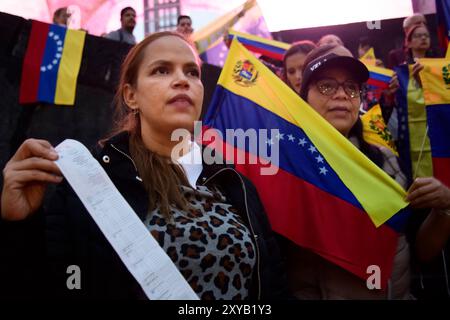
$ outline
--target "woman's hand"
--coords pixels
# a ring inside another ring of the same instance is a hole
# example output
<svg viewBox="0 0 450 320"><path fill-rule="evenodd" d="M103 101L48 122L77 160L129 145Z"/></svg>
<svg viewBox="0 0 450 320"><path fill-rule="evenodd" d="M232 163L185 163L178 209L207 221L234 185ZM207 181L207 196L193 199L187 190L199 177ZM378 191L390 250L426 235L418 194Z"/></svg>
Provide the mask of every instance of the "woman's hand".
<svg viewBox="0 0 450 320"><path fill-rule="evenodd" d="M416 178L411 186L408 191L407 200L409 201L411 206L417 208L427 208L442 209L446 210L450 209L450 189L440 182L440 181L433 177L425 177L421 178Z"/></svg>
<svg viewBox="0 0 450 320"><path fill-rule="evenodd" d="M63 178L59 169L53 161L57 159L58 155L49 142L44 140L28 139L22 144L14 155L6 165L3 171L3 177L4 181L3 188L1 195L1 214L3 219L8 220L22 220L26 218L34 212L41 206L45 192L48 183L57 183L61 182Z"/></svg>

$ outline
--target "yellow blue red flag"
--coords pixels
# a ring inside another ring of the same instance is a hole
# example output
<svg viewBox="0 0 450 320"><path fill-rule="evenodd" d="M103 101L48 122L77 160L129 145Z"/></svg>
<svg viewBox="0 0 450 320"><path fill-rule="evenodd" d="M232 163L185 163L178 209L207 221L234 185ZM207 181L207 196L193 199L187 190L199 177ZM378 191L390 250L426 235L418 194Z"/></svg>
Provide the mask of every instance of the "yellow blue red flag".
<svg viewBox="0 0 450 320"><path fill-rule="evenodd" d="M84 31L72 30L57 25L45 23L33 20L29 41L23 64L22 73L19 103L45 102L53 104L68 105L74 105L78 74L80 68L86 33Z"/></svg>
<svg viewBox="0 0 450 320"><path fill-rule="evenodd" d="M274 59L282 61L285 53L290 47L291 45L283 42L272 40L257 36L246 33L235 31L237 30L229 29L228 36L229 40L231 40L235 37L237 37L240 43L241 43L249 50L263 55Z"/></svg>
<svg viewBox="0 0 450 320"><path fill-rule="evenodd" d="M255 163L236 163L236 168L251 179L256 186L263 202L273 229L300 246L309 249L362 278L367 278L367 266L377 264L382 271L382 284L386 284L391 272L398 238L397 231L405 218L405 190L371 161L238 42L234 39L205 120L206 128L216 130L225 138L227 130L258 131L267 130L267 136L259 136L259 149L255 149L248 143L237 151L250 157L262 157L258 151L265 146L275 153L274 146L279 146L279 159L275 165L279 168L275 174L262 175L262 169L267 163L267 158ZM223 144L234 146L234 141L226 139ZM275 128L278 134L269 134Z"/></svg>

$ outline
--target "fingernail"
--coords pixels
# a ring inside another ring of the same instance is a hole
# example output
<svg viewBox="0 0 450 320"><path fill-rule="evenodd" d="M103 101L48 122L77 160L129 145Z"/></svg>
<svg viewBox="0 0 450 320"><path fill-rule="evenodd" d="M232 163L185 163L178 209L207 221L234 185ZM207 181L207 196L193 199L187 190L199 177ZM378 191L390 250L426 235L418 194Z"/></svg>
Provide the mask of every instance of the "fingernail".
<svg viewBox="0 0 450 320"><path fill-rule="evenodd" d="M58 155L56 152L56 151L51 151L50 150L49 155L54 158L59 156Z"/></svg>

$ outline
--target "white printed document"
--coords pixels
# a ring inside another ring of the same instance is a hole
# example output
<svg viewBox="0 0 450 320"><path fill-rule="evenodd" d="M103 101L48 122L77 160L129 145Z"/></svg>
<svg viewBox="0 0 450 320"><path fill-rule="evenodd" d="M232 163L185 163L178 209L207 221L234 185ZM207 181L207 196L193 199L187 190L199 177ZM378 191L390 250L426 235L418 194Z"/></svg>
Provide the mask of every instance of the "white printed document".
<svg viewBox="0 0 450 320"><path fill-rule="evenodd" d="M84 145L75 140L67 139L55 148L60 158L55 162L86 208L89 213L128 269L142 287L149 299L154 300L195 300L199 299L172 261L151 235L149 231L114 185L104 170Z"/></svg>

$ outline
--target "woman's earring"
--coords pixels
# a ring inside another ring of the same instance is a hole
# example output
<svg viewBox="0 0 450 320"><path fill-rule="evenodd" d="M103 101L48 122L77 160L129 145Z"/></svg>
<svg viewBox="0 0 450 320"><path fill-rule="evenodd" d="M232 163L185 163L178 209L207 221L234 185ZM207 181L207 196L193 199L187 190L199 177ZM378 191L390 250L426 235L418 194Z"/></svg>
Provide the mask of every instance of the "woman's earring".
<svg viewBox="0 0 450 320"><path fill-rule="evenodd" d="M139 114L139 109L137 108L132 110L132 114L135 115Z"/></svg>

